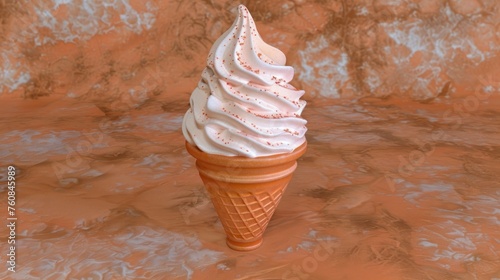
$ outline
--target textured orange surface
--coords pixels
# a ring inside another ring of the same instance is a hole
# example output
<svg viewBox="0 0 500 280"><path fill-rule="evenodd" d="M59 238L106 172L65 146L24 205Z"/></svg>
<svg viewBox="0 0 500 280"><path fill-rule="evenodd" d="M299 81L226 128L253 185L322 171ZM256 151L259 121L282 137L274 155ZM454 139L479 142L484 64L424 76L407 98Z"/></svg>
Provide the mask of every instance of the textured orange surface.
<svg viewBox="0 0 500 280"><path fill-rule="evenodd" d="M250 10L265 41L283 50L287 56L289 65L296 67L296 83L298 87L306 89L309 97L407 96L417 100L428 100L440 96L459 96L481 84L481 75L499 76L500 30L500 9L497 0L364 0L290 1L242 1ZM182 96L191 90L204 66L208 51L212 44L232 23L238 2L220 0L214 1L95 1L54 1L1 1L0 6L0 92L10 92L28 98L35 98L52 94L61 94L91 102L106 103L101 110L124 111L161 96Z"/></svg>
<svg viewBox="0 0 500 280"><path fill-rule="evenodd" d="M308 152L298 160L298 167L266 231L261 248L242 254L226 247L224 230L202 184L191 156L186 152L180 127L190 94L198 82L211 44L233 22L237 1L0 1L0 218L7 215L7 165L17 166L17 273L0 270L1 279L390 279L500 279L500 120L499 38L500 3L493 0L436 0L270 1L242 1L251 11L265 40L283 50L296 70L295 86L306 89L305 99L309 101L303 115L308 121ZM0 262L6 263L8 227L0 228Z"/></svg>

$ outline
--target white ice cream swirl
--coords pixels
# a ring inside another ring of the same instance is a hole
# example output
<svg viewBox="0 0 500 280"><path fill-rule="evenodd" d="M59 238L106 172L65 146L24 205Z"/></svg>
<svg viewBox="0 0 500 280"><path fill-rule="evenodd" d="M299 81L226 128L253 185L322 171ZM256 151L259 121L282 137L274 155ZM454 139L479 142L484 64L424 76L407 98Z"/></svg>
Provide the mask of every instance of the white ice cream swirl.
<svg viewBox="0 0 500 280"><path fill-rule="evenodd" d="M206 153L233 156L258 157L290 152L305 142L306 121L300 116L307 102L299 99L305 92L296 89L288 83L292 80L294 73L293 67L285 66L286 58L281 51L265 43L257 32L255 24L247 8L240 4L238 8L238 16L231 28L214 43L207 60L207 66L202 73L202 77L197 87L192 93L190 101L191 107L184 116L182 129L186 140Z"/></svg>

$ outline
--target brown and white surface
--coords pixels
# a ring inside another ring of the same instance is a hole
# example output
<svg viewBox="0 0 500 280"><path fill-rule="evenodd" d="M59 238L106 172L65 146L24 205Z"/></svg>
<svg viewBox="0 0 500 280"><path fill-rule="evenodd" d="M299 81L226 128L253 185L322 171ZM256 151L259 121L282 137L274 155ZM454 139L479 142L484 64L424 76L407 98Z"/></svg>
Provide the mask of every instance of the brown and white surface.
<svg viewBox="0 0 500 280"><path fill-rule="evenodd" d="M194 167L194 159L187 154L180 128L191 90L196 86L211 44L232 22L238 2L226 1L0 1L0 163L1 167L0 218L7 214L6 166L17 166L17 273L0 270L1 279L500 279L500 55L500 4L493 0L418 0L294 1L242 1L252 13L265 40L283 50L296 70L295 86L306 89L305 99L309 102L303 114L308 122L308 152L299 161L299 166L267 230L262 247L246 254L226 248L224 232ZM5 226L0 230L0 261L5 264L8 232Z"/></svg>

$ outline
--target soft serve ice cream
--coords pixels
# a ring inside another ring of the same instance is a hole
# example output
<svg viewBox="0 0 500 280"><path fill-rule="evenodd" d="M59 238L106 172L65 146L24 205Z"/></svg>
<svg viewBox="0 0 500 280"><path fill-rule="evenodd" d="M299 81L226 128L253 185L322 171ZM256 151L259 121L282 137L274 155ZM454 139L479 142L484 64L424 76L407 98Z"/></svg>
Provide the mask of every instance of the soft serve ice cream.
<svg viewBox="0 0 500 280"><path fill-rule="evenodd" d="M214 43L207 60L207 66L202 73L200 82L191 95L190 108L184 116L182 130L187 141L206 153L233 156L259 157L291 152L305 142L306 121L300 116L307 102L299 99L305 92L296 89L289 84L294 74L293 68L285 65L287 59L281 51L265 43L258 33L254 22L247 8L240 4L238 8L238 16L231 28Z"/></svg>

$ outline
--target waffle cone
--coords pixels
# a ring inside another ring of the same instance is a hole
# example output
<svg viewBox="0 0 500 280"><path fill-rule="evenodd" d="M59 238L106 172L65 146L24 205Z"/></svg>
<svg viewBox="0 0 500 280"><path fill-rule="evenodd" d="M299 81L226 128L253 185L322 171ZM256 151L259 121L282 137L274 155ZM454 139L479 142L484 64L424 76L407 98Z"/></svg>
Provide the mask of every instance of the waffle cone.
<svg viewBox="0 0 500 280"><path fill-rule="evenodd" d="M196 159L196 164L201 178L210 196L215 209L221 221L227 236L226 242L229 247L236 250L247 251L258 248L263 240L263 234L270 220L276 209L297 165L296 160L305 153L307 144L305 143L290 153L255 158L233 157L209 154L186 142L187 151Z"/></svg>

